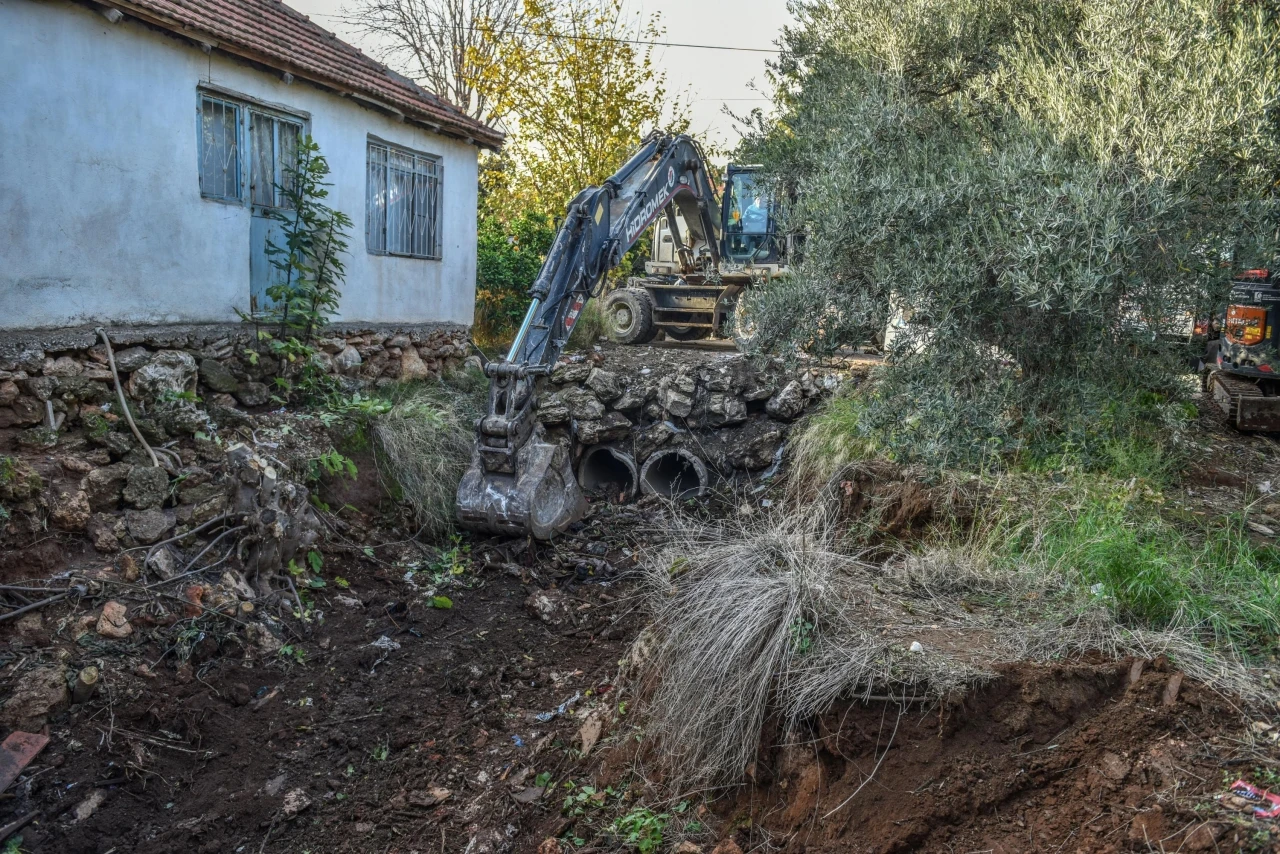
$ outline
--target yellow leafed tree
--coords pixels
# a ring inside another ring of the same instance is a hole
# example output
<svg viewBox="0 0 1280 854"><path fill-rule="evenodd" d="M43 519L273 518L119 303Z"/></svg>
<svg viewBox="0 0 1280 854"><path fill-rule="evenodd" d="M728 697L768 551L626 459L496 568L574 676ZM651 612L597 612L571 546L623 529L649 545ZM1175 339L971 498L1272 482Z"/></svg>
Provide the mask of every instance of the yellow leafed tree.
<svg viewBox="0 0 1280 854"><path fill-rule="evenodd" d="M652 46L635 42L652 41L664 33L656 16L643 21L625 16L621 0L526 0L516 26L508 30L490 29L489 36L496 45L492 62L478 64L478 87L491 98L495 114L502 115L510 135L502 155L486 166L482 178L488 210L506 221L529 211L559 218L570 200L584 187L600 184L624 162L646 132L656 127L682 132L689 126L687 101L670 93L664 73L655 66Z"/></svg>

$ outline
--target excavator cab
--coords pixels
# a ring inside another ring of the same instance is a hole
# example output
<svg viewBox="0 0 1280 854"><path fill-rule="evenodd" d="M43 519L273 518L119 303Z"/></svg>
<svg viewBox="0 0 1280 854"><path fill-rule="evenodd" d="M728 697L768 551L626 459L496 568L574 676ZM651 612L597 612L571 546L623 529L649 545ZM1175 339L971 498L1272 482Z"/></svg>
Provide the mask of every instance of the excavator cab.
<svg viewBox="0 0 1280 854"><path fill-rule="evenodd" d="M755 179L759 167L730 164L727 169L726 180L721 209L721 218L723 241L722 257L733 263L745 266L779 264L779 254L774 207L768 193Z"/></svg>

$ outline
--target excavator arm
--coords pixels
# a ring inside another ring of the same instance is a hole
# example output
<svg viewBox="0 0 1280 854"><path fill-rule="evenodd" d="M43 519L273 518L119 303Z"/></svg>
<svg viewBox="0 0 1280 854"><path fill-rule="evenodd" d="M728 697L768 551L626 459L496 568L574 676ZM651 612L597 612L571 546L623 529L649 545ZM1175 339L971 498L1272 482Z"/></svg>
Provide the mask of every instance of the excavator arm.
<svg viewBox="0 0 1280 854"><path fill-rule="evenodd" d="M472 463L457 491L457 519L465 527L547 539L583 515L587 503L573 473L574 448L566 440L550 440L536 421L536 380L553 369L587 301L598 295L605 277L660 214L680 212L688 233L677 238L682 266L692 273L701 265L712 270L719 261L720 240L718 203L705 160L697 144L687 136L653 132L620 169L600 186L587 188L574 198L530 292L531 304L505 359L490 361L484 369L490 380L487 413L476 422L476 442Z"/></svg>

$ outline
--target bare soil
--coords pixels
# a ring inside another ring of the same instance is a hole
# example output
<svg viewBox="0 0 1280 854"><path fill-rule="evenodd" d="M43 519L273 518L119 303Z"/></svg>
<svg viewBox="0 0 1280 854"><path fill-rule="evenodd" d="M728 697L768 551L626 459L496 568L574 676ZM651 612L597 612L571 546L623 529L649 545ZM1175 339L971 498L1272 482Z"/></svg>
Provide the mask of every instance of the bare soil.
<svg viewBox="0 0 1280 854"><path fill-rule="evenodd" d="M583 840L577 851L635 851L607 832L608 820L588 821L562 811L562 797L588 783L614 792L600 806L619 814L662 792L636 763L644 732L619 664L645 623L626 573L658 531L655 506L598 504L585 524L554 545L478 539L422 547L364 478L326 496L335 505L354 505L343 535L325 544L325 574L350 586L331 585L315 597L324 618L300 624L281 602L268 605L288 645L279 651L238 621L198 610L169 620L131 613L136 632L125 640L108 640L80 626L107 599L106 593L47 607L38 618L0 623L0 702L36 663L103 669L103 687L92 701L54 713L47 728L52 743L0 799L0 825L35 814L22 830L22 851L38 854L341 852L550 852L547 837ZM1280 783L1280 754L1267 733L1275 710L1251 709L1181 678L1169 663L1100 660L1008 666L995 681L944 707L850 702L813 721L795 744L770 731L746 786L708 796L694 831L667 833L662 850L671 852L686 835L702 850L811 852L1280 851L1274 827L1222 793L1235 777ZM1224 439L1186 480L1197 512L1232 510L1279 468L1271 438L1220 434L1210 423L1206 435ZM79 536L34 532L0 558L0 582L40 578L108 563ZM81 476L60 470L59 454L20 450L0 434L0 448L37 469L55 491ZM444 575L450 607L432 607L423 578ZM663 354L636 350L616 366L636 370ZM599 746L582 755L589 720L603 724Z"/></svg>

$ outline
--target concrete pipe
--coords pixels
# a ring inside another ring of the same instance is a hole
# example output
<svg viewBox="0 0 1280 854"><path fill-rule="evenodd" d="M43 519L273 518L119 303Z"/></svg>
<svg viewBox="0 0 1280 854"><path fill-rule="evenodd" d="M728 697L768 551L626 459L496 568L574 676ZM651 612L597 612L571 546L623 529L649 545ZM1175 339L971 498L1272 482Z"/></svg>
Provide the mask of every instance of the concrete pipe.
<svg viewBox="0 0 1280 854"><path fill-rule="evenodd" d="M701 497L707 491L709 479L706 466L700 458L683 448L660 450L648 458L641 469L640 486L643 493L675 498Z"/></svg>
<svg viewBox="0 0 1280 854"><path fill-rule="evenodd" d="M584 453L578 468L578 477L581 488L588 493L605 493L610 500L626 501L633 497L639 480L636 462L631 455L614 446L605 444L590 447Z"/></svg>

